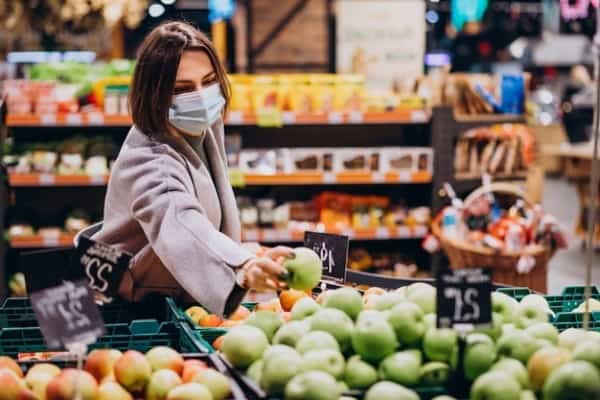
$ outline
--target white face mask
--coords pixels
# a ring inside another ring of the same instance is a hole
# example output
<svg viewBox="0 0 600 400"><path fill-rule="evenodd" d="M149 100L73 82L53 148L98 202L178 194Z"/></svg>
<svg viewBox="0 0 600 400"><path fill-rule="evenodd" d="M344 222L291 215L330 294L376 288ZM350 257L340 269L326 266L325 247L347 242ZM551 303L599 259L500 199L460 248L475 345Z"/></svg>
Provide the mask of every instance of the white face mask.
<svg viewBox="0 0 600 400"><path fill-rule="evenodd" d="M220 84L214 84L200 90L181 94L173 97L172 103L169 109L169 120L173 126L192 136L200 136L209 129L211 125L221 117L221 113L225 104L225 100L221 93Z"/></svg>

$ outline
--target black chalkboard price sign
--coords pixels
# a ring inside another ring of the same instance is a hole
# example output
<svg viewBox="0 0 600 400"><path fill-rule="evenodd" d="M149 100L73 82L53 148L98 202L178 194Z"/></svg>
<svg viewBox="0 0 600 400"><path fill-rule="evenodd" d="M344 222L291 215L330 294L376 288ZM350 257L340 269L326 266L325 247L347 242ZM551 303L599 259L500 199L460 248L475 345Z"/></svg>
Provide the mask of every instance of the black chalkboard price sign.
<svg viewBox="0 0 600 400"><path fill-rule="evenodd" d="M44 289L30 294L31 304L48 348L53 349L61 349L77 343L89 344L94 342L105 333L105 327L98 307L94 301L94 297L85 280L75 282L67 281L60 285Z"/></svg>
<svg viewBox="0 0 600 400"><path fill-rule="evenodd" d="M349 238L346 236L306 231L304 238L304 243L305 247L312 249L319 255L323 264L323 276L337 283L344 283L346 279L346 269L348 256Z"/></svg>
<svg viewBox="0 0 600 400"><path fill-rule="evenodd" d="M460 269L442 271L436 276L437 288L437 327L442 328L447 328L459 325L483 325L490 324L492 319L491 302L491 292L492 288L491 275L489 269Z"/></svg>
<svg viewBox="0 0 600 400"><path fill-rule="evenodd" d="M109 298L116 297L123 274L127 271L132 255L126 252L81 235L71 263L72 279L86 279L90 288L96 292L100 293Z"/></svg>

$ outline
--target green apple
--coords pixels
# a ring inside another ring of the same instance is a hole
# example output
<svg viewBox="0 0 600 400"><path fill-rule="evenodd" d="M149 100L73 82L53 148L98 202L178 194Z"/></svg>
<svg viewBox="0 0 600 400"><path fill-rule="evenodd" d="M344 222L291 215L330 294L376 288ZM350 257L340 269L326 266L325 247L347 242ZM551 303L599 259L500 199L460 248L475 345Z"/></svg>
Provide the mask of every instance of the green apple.
<svg viewBox="0 0 600 400"><path fill-rule="evenodd" d="M341 393L345 393L349 391L349 387L348 386L344 381L337 381L338 389L340 392ZM344 395L339 398L343 399Z"/></svg>
<svg viewBox="0 0 600 400"><path fill-rule="evenodd" d="M375 383L378 379L377 370L371 365L365 361L361 360L360 356L356 355L349 358L346 364L344 375L344 381L348 384L349 388L362 390L366 389Z"/></svg>
<svg viewBox="0 0 600 400"><path fill-rule="evenodd" d="M282 326L278 330L273 337L273 344L281 344L290 346L295 347L299 339L305 335L310 329L310 324L305 321L290 321Z"/></svg>
<svg viewBox="0 0 600 400"><path fill-rule="evenodd" d="M586 361L597 367L600 371L600 340L591 339L585 341L581 343L576 346L573 352L573 359L578 360Z"/></svg>
<svg viewBox="0 0 600 400"><path fill-rule="evenodd" d="M224 400L230 397L231 393L231 385L228 377L212 368L207 368L198 372L193 376L192 381L203 385L211 392L213 400Z"/></svg>
<svg viewBox="0 0 600 400"><path fill-rule="evenodd" d="M528 333L522 330L514 330L501 336L497 343L498 355L517 359L525 365L529 359L542 345L539 341Z"/></svg>
<svg viewBox="0 0 600 400"><path fill-rule="evenodd" d="M591 312L596 312L600 311L600 301L597 300L593 298L589 299L588 307L588 311ZM578 313L582 313L586 312L586 302L584 301L576 308L571 312Z"/></svg>
<svg viewBox="0 0 600 400"><path fill-rule="evenodd" d="M476 379L471 388L470 400L520 400L521 386L512 376L504 372L498 370L494 370L483 374Z"/></svg>
<svg viewBox="0 0 600 400"><path fill-rule="evenodd" d="M238 368L245 368L260 358L268 346L268 340L264 332L260 329L250 325L240 325L230 329L224 338L222 346L222 351L231 364Z"/></svg>
<svg viewBox="0 0 600 400"><path fill-rule="evenodd" d="M492 321L491 326L481 327L475 328L475 332L483 333L491 337L495 341L500 337L502 333L502 329L504 322L502 315L496 312L492 312Z"/></svg>
<svg viewBox="0 0 600 400"><path fill-rule="evenodd" d="M319 370L328 373L338 380L343 376L345 368L345 361L343 355L337 351L329 349L319 349L306 352L302 357L301 371Z"/></svg>
<svg viewBox="0 0 600 400"><path fill-rule="evenodd" d="M291 320L302 320L312 315L318 311L321 307L315 300L310 297L303 297L294 304L291 311Z"/></svg>
<svg viewBox="0 0 600 400"><path fill-rule="evenodd" d="M261 373L260 385L269 395L277 395L283 393L286 385L294 376L301 372L302 358L297 352L292 349L291 353L289 351L276 353L265 359Z"/></svg>
<svg viewBox="0 0 600 400"><path fill-rule="evenodd" d="M285 345L278 344L274 345L268 347L264 352L262 356L262 360L265 361L269 359L274 356L278 356L283 354L286 355L292 354L293 355L298 353L295 348Z"/></svg>
<svg viewBox="0 0 600 400"><path fill-rule="evenodd" d="M419 381L419 373L422 362L422 356L419 350L408 350L406 351L398 352L388 356L379 364L379 375L382 380L387 380L407 386L415 386Z"/></svg>
<svg viewBox="0 0 600 400"><path fill-rule="evenodd" d="M415 303L422 309L424 313L432 313L436 311L436 288L430 284L419 282L409 285L406 291L406 298L411 302Z"/></svg>
<svg viewBox="0 0 600 400"><path fill-rule="evenodd" d="M466 347L464 355L464 373L467 379L474 380L481 375L489 370L496 360L497 356L496 348L492 340L486 335L478 333L473 333L467 337L466 343Z"/></svg>
<svg viewBox="0 0 600 400"><path fill-rule="evenodd" d="M283 266L286 270L286 279L287 283L290 288L303 291L312 289L317 286L321 279L323 266L320 258L313 250L303 247L294 248L293 254L283 263Z"/></svg>
<svg viewBox="0 0 600 400"><path fill-rule="evenodd" d="M305 335L297 342L296 349L301 355L311 350L320 349L330 349L340 351L340 347L338 343L334 337L329 333L322 331L311 331Z"/></svg>
<svg viewBox="0 0 600 400"><path fill-rule="evenodd" d="M458 337L457 332L451 329L441 329L433 328L426 331L423 341L423 347L425 355L429 360L434 361L450 362L454 352L455 354L458 344Z"/></svg>
<svg viewBox="0 0 600 400"><path fill-rule="evenodd" d="M446 363L435 361L431 361L424 364L420 369L419 374L420 376L419 381L421 385L429 387L432 386L440 386L445 384L448 380L450 376L451 371L449 365Z"/></svg>
<svg viewBox="0 0 600 400"><path fill-rule="evenodd" d="M269 341L271 341L276 331L280 328L282 324L282 320L280 314L273 311L261 310L253 313L247 318L244 324L254 326L260 329L264 332L267 337Z"/></svg>
<svg viewBox="0 0 600 400"><path fill-rule="evenodd" d="M255 382L255 383L260 384L262 374L262 370L264 363L262 359L259 359L252 363L248 368L246 372L246 375Z"/></svg>
<svg viewBox="0 0 600 400"><path fill-rule="evenodd" d="M380 296L377 300L375 305L375 309L379 311L384 311L390 309L398 304L406 301L406 298L400 292L394 291L390 291L392 292L387 292Z"/></svg>
<svg viewBox="0 0 600 400"><path fill-rule="evenodd" d="M523 305L533 305L543 309L551 316L554 317L554 312L552 311L550 306L546 299L542 296L537 294L529 294L521 299L520 304Z"/></svg>
<svg viewBox="0 0 600 400"><path fill-rule="evenodd" d="M437 396L433 398L431 399L433 400L455 400L457 399L451 396L445 395L439 395L441 396Z"/></svg>
<svg viewBox="0 0 600 400"><path fill-rule="evenodd" d="M525 331L534 337L540 339L544 339L554 345L558 343L559 332L551 323L547 322L540 323L534 324L525 329Z"/></svg>
<svg viewBox="0 0 600 400"><path fill-rule="evenodd" d="M373 363L377 363L395 351L398 346L398 342L394 330L381 313L374 311L364 311L359 315L351 340L353 350L365 360Z"/></svg>
<svg viewBox="0 0 600 400"><path fill-rule="evenodd" d="M398 384L387 381L382 381L371 386L364 396L364 400L419 400L419 397L417 393Z"/></svg>
<svg viewBox="0 0 600 400"><path fill-rule="evenodd" d="M529 377L528 372L525 366L519 361L515 359L509 358L503 358L497 362L492 366L490 370L495 371L501 371L506 373L512 376L520 384L522 389L525 389L529 387Z"/></svg>
<svg viewBox="0 0 600 400"><path fill-rule="evenodd" d="M562 400L566 399L575 400L591 400L600 399L600 374L596 368L591 364L585 361L574 361L563 365L552 372L547 378L543 388L543 400Z"/></svg>
<svg viewBox="0 0 600 400"><path fill-rule="evenodd" d="M307 371L296 376L286 385L285 392L285 400L337 400L341 394L337 381L330 375L322 371Z"/></svg>
<svg viewBox="0 0 600 400"><path fill-rule="evenodd" d="M583 329L569 328L559 334L558 341L558 346L565 348L569 350L574 350L577 344L581 343L587 339L586 331L583 330Z"/></svg>
<svg viewBox="0 0 600 400"><path fill-rule="evenodd" d="M346 351L351 345L351 339L354 326L352 319L345 313L339 309L331 308L323 308L313 315L310 320L310 331L322 331L330 333L338 342L342 351Z"/></svg>
<svg viewBox="0 0 600 400"><path fill-rule="evenodd" d="M191 382L176 387L169 391L167 396L167 400L213 400L212 394L206 386L195 382Z"/></svg>
<svg viewBox="0 0 600 400"><path fill-rule="evenodd" d="M403 345L408 346L414 346L420 343L425 332L425 324L423 321L423 311L416 304L408 302L404 302L396 305L390 310L388 321L393 327L399 342Z"/></svg>
<svg viewBox="0 0 600 400"><path fill-rule="evenodd" d="M425 314L423 318L423 321L425 325L425 332L432 328L436 328L437 323L436 319L437 317L435 313L428 313L430 314Z"/></svg>
<svg viewBox="0 0 600 400"><path fill-rule="evenodd" d="M153 373L146 387L146 394L145 398L149 400L165 400L169 391L182 383L180 376L175 372L169 369L161 369Z"/></svg>
<svg viewBox="0 0 600 400"><path fill-rule="evenodd" d="M355 320L363 308L362 297L358 291L352 288L344 287L329 292L325 299L323 306L329 308L339 309L348 315L351 319Z"/></svg>
<svg viewBox="0 0 600 400"><path fill-rule="evenodd" d="M549 316L546 309L534 304L519 304L516 310L515 323L518 328L524 329L530 326L541 323L547 323L549 320Z"/></svg>
<svg viewBox="0 0 600 400"><path fill-rule="evenodd" d="M501 315L505 323L509 323L513 321L517 308L519 304L515 299L503 293L499 292L492 292L491 296L492 306L492 311L497 313Z"/></svg>
<svg viewBox="0 0 600 400"><path fill-rule="evenodd" d="M600 332L598 331L587 331L586 337L586 341L588 339L592 339L598 341L600 341Z"/></svg>
<svg viewBox="0 0 600 400"><path fill-rule="evenodd" d="M557 347L547 347L536 351L531 357L527 365L531 388L539 392L544 385L544 383L552 371L572 360L572 355L568 350Z"/></svg>

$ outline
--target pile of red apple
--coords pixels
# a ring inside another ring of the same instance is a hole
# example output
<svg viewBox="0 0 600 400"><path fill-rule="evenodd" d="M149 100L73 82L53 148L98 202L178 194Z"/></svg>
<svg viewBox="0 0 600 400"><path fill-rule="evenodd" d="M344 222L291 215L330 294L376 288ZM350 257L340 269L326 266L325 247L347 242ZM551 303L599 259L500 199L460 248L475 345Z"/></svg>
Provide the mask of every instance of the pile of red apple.
<svg viewBox="0 0 600 400"><path fill-rule="evenodd" d="M573 329L561 333L549 322L551 311L543 296L531 295L519 302L502 293L492 293L493 323L489 328L476 330L466 335L462 363L459 363L459 333L451 329L438 329L435 324L436 288L424 283L417 283L393 291L371 288L362 295L351 287L325 291L315 300L308 296L301 296L290 309L289 322L285 322L280 313L264 310L254 312L244 321L229 330L222 340L220 351L235 368L243 371L268 394L291 400L337 400L349 389L365 391L365 400L418 400L417 387L444 386L462 364L460 373L471 386L470 395L472 400L524 400L529 399L562 400L568 399L585 400L600 399L600 334ZM440 395L439 400L453 398Z"/></svg>
<svg viewBox="0 0 600 400"><path fill-rule="evenodd" d="M158 346L143 354L134 350L129 350L123 353L113 349L100 349L90 352L85 362L83 370L71 368L61 369L55 365L48 363L34 364L25 374L16 362L8 357L0 357L0 400L74 400L78 391L81 400L130 400L142 398L148 400L222 400L230 397L231 391L229 378L209 366L201 360L193 359L186 360L176 351L166 346Z"/></svg>

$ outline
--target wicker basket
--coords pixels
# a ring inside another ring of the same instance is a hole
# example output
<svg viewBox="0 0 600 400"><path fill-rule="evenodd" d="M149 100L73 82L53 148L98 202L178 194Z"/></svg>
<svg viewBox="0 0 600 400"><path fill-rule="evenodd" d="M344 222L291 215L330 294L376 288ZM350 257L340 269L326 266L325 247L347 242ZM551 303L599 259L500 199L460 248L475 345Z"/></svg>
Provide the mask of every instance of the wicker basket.
<svg viewBox="0 0 600 400"><path fill-rule="evenodd" d="M547 265L554 252L551 248L540 245L528 246L527 250L515 253L509 253L471 244L464 241L443 237L441 227L441 212L432 223L432 231L440 241L443 248L449 259L451 268L455 269L464 268L491 268L493 272L492 278L495 282L514 286L524 286L540 292L547 292ZM492 183L489 188L493 193L508 195L518 198L522 198L528 205L533 205L524 193L513 185L505 183ZM528 274L521 274L517 272L516 267L519 258L526 254L530 255L535 258L535 266ZM471 193L464 201L465 207L485 193L485 189L481 187Z"/></svg>

